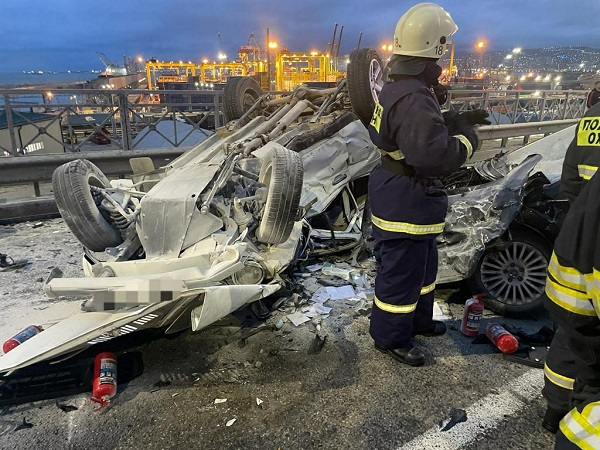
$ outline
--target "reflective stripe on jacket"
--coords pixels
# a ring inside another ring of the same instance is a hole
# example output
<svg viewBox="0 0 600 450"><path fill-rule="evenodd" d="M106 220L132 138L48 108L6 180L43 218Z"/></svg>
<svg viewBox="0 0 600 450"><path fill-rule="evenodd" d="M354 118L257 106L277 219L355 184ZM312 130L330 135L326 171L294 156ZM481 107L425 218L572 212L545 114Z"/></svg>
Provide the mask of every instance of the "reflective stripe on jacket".
<svg viewBox="0 0 600 450"><path fill-rule="evenodd" d="M560 423L560 430L572 443L585 450L595 450L600 449L600 402L592 402L581 408L581 411L577 408L572 409L563 419Z"/></svg>

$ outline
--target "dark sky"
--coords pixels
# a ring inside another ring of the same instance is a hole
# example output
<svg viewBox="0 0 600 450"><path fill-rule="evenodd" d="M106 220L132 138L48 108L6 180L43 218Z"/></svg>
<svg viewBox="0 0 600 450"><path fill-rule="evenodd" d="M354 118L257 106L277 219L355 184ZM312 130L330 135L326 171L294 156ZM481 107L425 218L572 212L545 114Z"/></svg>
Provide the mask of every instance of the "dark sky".
<svg viewBox="0 0 600 450"><path fill-rule="evenodd" d="M221 35L222 50L229 56L235 55L239 46L247 44L250 34L254 33L261 47L266 40L266 28L270 29L271 39L293 51L326 50L336 22L344 27L340 54L348 53L357 46L359 34L363 33L361 46L379 47L382 42L391 42L396 21L416 1L360 0L223 0L206 1L180 0L107 0L103 1L75 0L0 0L0 72L31 70L104 69L95 51L101 51L115 62L122 63L123 55L153 57L163 60L192 60L197 62L204 57L215 59L219 49L217 33ZM600 48L600 0L439 0L439 4L451 13L459 28L454 38L458 50L469 50L480 37L488 40L488 50L504 50L519 46L526 48L568 45L586 45Z"/></svg>

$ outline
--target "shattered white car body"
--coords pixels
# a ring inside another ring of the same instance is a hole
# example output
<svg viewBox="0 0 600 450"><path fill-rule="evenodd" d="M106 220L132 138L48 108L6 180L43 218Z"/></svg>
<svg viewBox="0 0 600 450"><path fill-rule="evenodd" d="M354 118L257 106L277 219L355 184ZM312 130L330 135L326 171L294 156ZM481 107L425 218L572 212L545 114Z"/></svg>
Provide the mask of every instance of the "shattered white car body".
<svg viewBox="0 0 600 450"><path fill-rule="evenodd" d="M340 232L340 239L349 238L356 243L360 240L360 209L348 187L352 180L367 175L379 159L363 124L355 118L327 138L297 152L304 167L300 205L303 214L298 214L285 242L266 244L258 241L252 228L265 205L266 187L253 178L273 151L280 151L293 137L335 121L340 115L339 111L329 115L317 110L312 102L295 102L294 108L280 107L286 114L256 117L243 126L224 128L165 167L149 176L111 182L112 187L106 190L119 204L124 197L130 207L123 216L131 219L123 233L124 241L120 246L107 249L108 258L100 259L87 250L83 258L85 278L49 278L43 287L48 296L90 296L85 306L87 310L56 324L0 358L0 376L37 362L59 357L63 359L92 345L148 328L161 328L167 334L189 329L200 330L247 304L274 294L283 284L279 275L295 259L310 217L321 212L343 192L353 219ZM245 198L235 191L228 197L215 186L239 182L245 176L250 178L251 194ZM309 229L317 240L320 234L330 237L332 231ZM148 192L138 192L138 186L150 186ZM339 90L331 90L328 94L339 95ZM143 249L143 258L136 257Z"/></svg>

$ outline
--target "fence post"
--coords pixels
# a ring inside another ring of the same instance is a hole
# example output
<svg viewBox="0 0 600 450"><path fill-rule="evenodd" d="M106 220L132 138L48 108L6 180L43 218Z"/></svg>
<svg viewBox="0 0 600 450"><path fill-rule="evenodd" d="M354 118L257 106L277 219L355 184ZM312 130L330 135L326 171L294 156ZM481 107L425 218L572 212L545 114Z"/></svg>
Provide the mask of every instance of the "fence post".
<svg viewBox="0 0 600 450"><path fill-rule="evenodd" d="M560 116L560 119L564 119L566 118L567 104L568 106L569 96L569 92L566 92L562 109Z"/></svg>
<svg viewBox="0 0 600 450"><path fill-rule="evenodd" d="M121 130L123 150L131 150L132 140L131 138L132 136L131 124L129 118L128 98L126 93L120 92L118 95L120 112Z"/></svg>
<svg viewBox="0 0 600 450"><path fill-rule="evenodd" d="M217 91L213 91L214 93L213 97L214 101L214 123L215 129L217 129L223 125L221 122L220 111L220 101L222 93L223 92L217 93Z"/></svg>
<svg viewBox="0 0 600 450"><path fill-rule="evenodd" d="M10 96L5 93L4 98L5 112L7 123L11 144L11 148L12 156L18 156L18 151L16 139L14 132L14 126L13 121L12 110L10 102Z"/></svg>

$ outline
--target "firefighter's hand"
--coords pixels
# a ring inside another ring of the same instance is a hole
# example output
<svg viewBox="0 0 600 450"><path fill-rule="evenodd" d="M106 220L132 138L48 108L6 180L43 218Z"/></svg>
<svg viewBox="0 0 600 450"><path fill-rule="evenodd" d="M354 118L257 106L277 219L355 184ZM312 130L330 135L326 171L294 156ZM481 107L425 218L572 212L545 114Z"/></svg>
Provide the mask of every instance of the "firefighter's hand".
<svg viewBox="0 0 600 450"><path fill-rule="evenodd" d="M448 92L447 88L443 85L438 83L438 84L433 87L433 91L437 99L440 106L444 105L447 101L448 96Z"/></svg>
<svg viewBox="0 0 600 450"><path fill-rule="evenodd" d="M488 112L482 109L476 109L476 110L464 112L459 114L466 120L466 122L471 125L489 125L492 123L486 118L490 115Z"/></svg>

